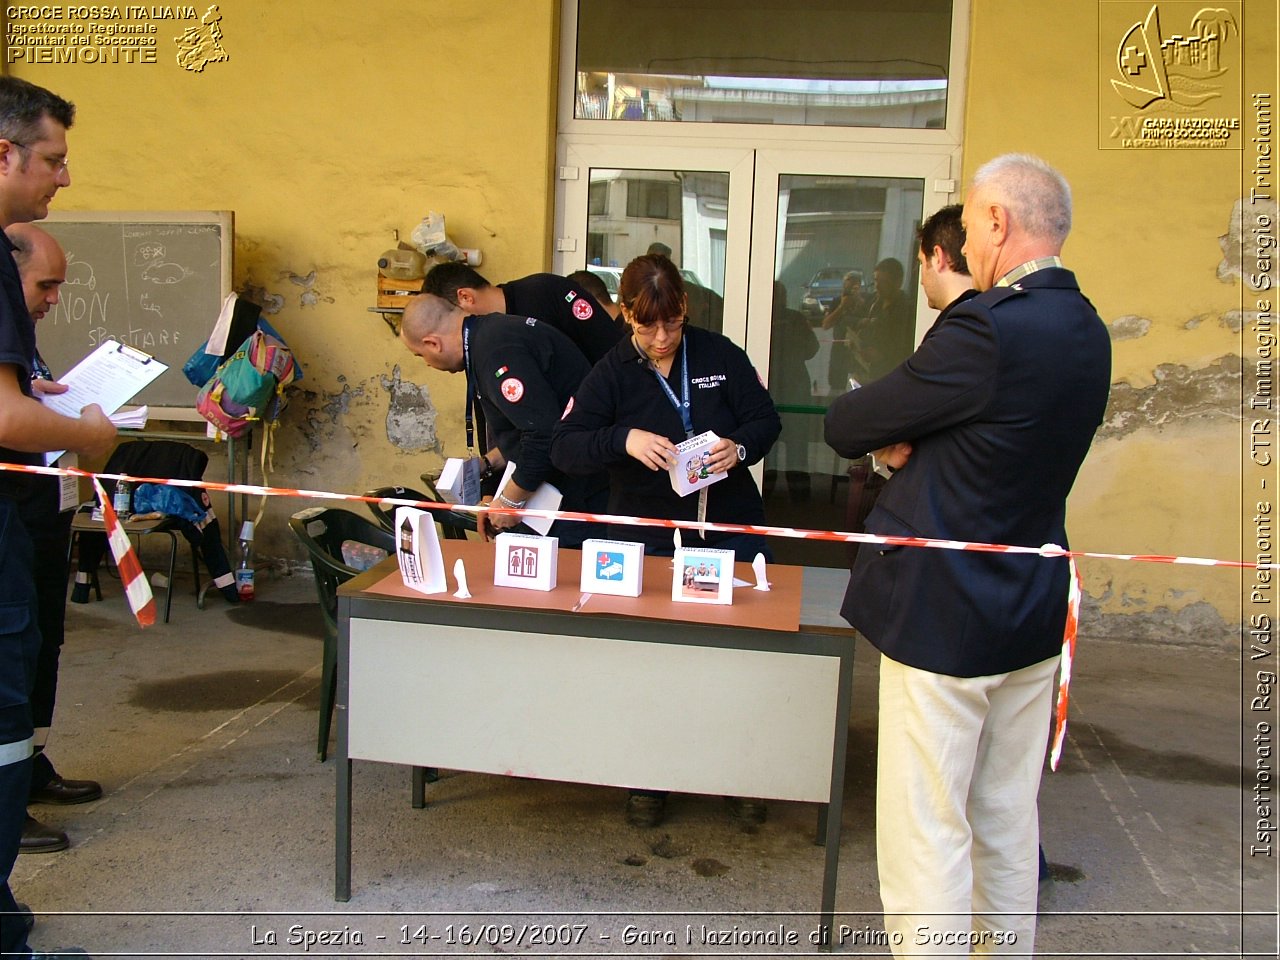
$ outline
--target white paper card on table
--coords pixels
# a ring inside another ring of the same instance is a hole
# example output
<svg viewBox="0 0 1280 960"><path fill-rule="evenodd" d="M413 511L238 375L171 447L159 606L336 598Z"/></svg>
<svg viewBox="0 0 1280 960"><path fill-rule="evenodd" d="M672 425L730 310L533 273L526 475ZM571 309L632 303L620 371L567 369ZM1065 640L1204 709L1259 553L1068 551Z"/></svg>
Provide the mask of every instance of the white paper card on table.
<svg viewBox="0 0 1280 960"><path fill-rule="evenodd" d="M438 480L436 486L442 500L450 503L471 506L478 504L481 496L480 487L480 461L476 458L448 458Z"/></svg>
<svg viewBox="0 0 1280 960"><path fill-rule="evenodd" d="M673 490L680 496L685 496L725 478L727 473L711 473L708 464L711 449L720 439L714 432L708 431L677 444L677 461L669 470L670 479Z"/></svg>
<svg viewBox="0 0 1280 960"><path fill-rule="evenodd" d="M551 511L558 510L563 499L561 491L551 483L545 481L531 495L525 505L525 509ZM523 515L520 521L545 538L555 518ZM498 487L498 493L503 493L515 471L517 466L513 460L508 462Z"/></svg>
<svg viewBox="0 0 1280 960"><path fill-rule="evenodd" d="M582 543L580 589L584 593L637 597L641 594L643 586L643 543L600 539L587 539Z"/></svg>
<svg viewBox="0 0 1280 960"><path fill-rule="evenodd" d="M396 508L394 519L394 529L397 540L397 557L403 581L408 587L424 594L445 593L447 586L443 560L434 519L429 512L414 508L401 506Z"/></svg>
<svg viewBox="0 0 1280 960"><path fill-rule="evenodd" d="M504 532L495 537L494 586L548 591L557 586L558 540L554 538Z"/></svg>
<svg viewBox="0 0 1280 960"><path fill-rule="evenodd" d="M717 604L732 604L734 562L735 556L734 551L709 548L682 548L675 552L672 589L672 601Z"/></svg>
<svg viewBox="0 0 1280 960"><path fill-rule="evenodd" d="M67 417L79 418L82 409L89 404L97 404L109 416L114 414L140 391L169 369L167 365L146 353L110 338L101 344L57 381L68 387L65 393L42 395L41 402L47 407ZM45 464L53 464L65 451L59 450L46 453Z"/></svg>

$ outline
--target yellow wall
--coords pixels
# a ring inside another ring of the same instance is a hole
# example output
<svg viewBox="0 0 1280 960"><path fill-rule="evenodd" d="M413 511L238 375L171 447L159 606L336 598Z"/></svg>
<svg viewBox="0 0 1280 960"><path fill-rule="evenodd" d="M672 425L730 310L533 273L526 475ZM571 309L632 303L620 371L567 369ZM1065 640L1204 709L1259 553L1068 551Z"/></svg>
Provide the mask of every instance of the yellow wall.
<svg viewBox="0 0 1280 960"><path fill-rule="evenodd" d="M174 41L188 21L159 22L156 63L13 63L10 71L75 101L79 114L69 137L73 185L55 200L57 210L232 209L236 228L235 288L281 297L284 305L271 317L304 365L306 379L283 419L272 483L354 492L385 483L411 484L462 449L462 378L434 373L405 351L379 316L366 311L374 302L377 257L432 209L446 213L450 233L461 246L482 248L485 274L497 281L543 269L547 262L553 148L557 5L551 0L482 0L465 4L316 0L303 4L224 0L219 5L226 60L193 73L178 66ZM411 419L416 383L426 387L425 400L440 410L438 450L399 449L388 441L389 384L398 365L403 379L399 406ZM301 505L296 501L272 501L259 546L267 555L297 553L282 520Z"/></svg>
<svg viewBox="0 0 1280 960"><path fill-rule="evenodd" d="M1113 398L1108 427L1096 442L1071 499L1069 521L1073 547L1108 552L1146 552L1228 558L1242 555L1240 500L1242 464L1239 373L1242 335L1224 316L1241 307L1243 291L1238 277L1220 281L1217 274L1234 205L1241 195L1240 151L1190 150L1127 151L1099 149L1099 109L1132 113L1118 97L1100 99L1099 7L1097 3L1029 4L1015 0L975 0L973 10L964 156L966 178L984 161L1006 151L1027 151L1041 155L1064 173L1075 191L1074 227L1063 256L1108 324L1127 316L1149 320L1146 334L1114 340ZM1220 643L1236 638L1240 614L1239 574L1229 571L1093 560L1082 565L1091 601L1094 633ZM1275 25L1258 16L1245 23L1248 61L1275 64ZM1184 6L1167 5L1165 35L1187 26L1167 18L1183 15Z"/></svg>
<svg viewBox="0 0 1280 960"><path fill-rule="evenodd" d="M220 4L226 61L192 73L175 64L173 39L182 24L160 25L158 62L150 64L14 64L12 72L73 98L81 112L70 138L74 186L57 199L59 209L234 209L236 216L236 288L283 304L272 317L304 363L307 379L285 415L273 483L357 492L382 482L412 483L462 448L460 379L425 370L371 313L376 257L431 209L443 211L458 244L484 250L483 272L496 281L545 268L549 262L558 2L487 0L461 5L315 0L305 5L228 0ZM1072 496L1070 524L1077 548L1231 557L1242 554L1239 390L1240 334L1224 317L1242 304L1240 279L1216 277L1233 206L1240 195L1241 153L1197 150L1130 153L1098 149L1099 33L1097 3L1029 4L1021 0L973 0L963 172L998 153L1022 149L1042 155L1065 173L1076 191L1076 226L1064 254L1106 321L1145 318L1145 332L1115 342L1113 413ZM1223 642L1239 618L1239 577L1222 571L1091 561L1084 566L1094 625L1104 634ZM1256 61L1275 64L1275 26L1267 5L1252 5L1244 36ZM296 554L280 522L264 525L265 553ZM436 448L423 449L425 412L441 411ZM298 503L273 502L268 517L281 521Z"/></svg>

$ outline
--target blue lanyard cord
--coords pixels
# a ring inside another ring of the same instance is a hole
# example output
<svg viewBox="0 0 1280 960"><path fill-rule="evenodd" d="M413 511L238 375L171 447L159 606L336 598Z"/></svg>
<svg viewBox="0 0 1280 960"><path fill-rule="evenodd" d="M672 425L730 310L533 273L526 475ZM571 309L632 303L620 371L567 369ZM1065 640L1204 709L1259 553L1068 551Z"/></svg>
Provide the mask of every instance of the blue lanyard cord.
<svg viewBox="0 0 1280 960"><path fill-rule="evenodd" d="M682 352L681 356L682 396L678 399L665 378L657 368L655 364L650 360L650 368L671 404L679 414L686 434L686 439L694 436L691 418L689 397L688 354L687 338L682 338L681 345Z"/></svg>
<svg viewBox="0 0 1280 960"><path fill-rule="evenodd" d="M471 330L472 317L466 317L462 328L464 356L464 366L466 381L466 399L464 419L467 450L474 453L475 447L474 402L476 395L475 379L469 353L469 338Z"/></svg>

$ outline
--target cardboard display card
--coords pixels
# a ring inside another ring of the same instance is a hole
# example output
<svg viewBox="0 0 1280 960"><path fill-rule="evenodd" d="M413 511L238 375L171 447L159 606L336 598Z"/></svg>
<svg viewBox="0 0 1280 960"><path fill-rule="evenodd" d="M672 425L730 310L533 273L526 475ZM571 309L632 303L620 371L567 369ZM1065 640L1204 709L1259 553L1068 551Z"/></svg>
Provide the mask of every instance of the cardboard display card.
<svg viewBox="0 0 1280 960"><path fill-rule="evenodd" d="M477 458L448 458L435 487L443 500L450 503L473 506L479 503L481 495L480 486L480 464Z"/></svg>
<svg viewBox="0 0 1280 960"><path fill-rule="evenodd" d="M558 510L562 501L562 492L553 484L544 481L532 494L525 505L525 509L552 511ZM537 517L525 515L521 519L525 525L543 536L547 534L554 521L552 517ZM498 493L504 493L506 488L514 473L517 465L513 460L508 462L498 487Z"/></svg>
<svg viewBox="0 0 1280 960"><path fill-rule="evenodd" d="M708 431L677 444L677 459L675 465L669 471L672 488L679 496L684 496L725 478L727 473L711 473L708 465L709 449L721 439L714 432Z"/></svg>
<svg viewBox="0 0 1280 960"><path fill-rule="evenodd" d="M681 548L675 551L672 590L672 601L717 604L731 604L735 555L733 551L707 548Z"/></svg>
<svg viewBox="0 0 1280 960"><path fill-rule="evenodd" d="M558 540L554 538L508 533L501 533L495 538L494 586L547 591L553 590L557 586Z"/></svg>
<svg viewBox="0 0 1280 960"><path fill-rule="evenodd" d="M586 539L582 545L580 590L585 593L638 597L643 589L643 543L598 539Z"/></svg>
<svg viewBox="0 0 1280 960"><path fill-rule="evenodd" d="M424 594L443 593L447 588L443 560L434 519L428 511L402 506L395 509L394 528L397 540L397 556L402 578L406 586Z"/></svg>

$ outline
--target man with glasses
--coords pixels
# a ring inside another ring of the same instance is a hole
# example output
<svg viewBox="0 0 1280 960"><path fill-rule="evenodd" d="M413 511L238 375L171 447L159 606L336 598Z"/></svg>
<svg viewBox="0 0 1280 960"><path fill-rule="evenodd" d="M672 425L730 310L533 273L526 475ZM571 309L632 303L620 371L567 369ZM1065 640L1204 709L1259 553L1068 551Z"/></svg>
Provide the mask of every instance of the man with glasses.
<svg viewBox="0 0 1280 960"><path fill-rule="evenodd" d="M18 912L8 882L22 836L30 785L33 727L30 696L40 644L31 540L20 518L19 504L36 498L57 497L57 480L0 470L0 953L17 957L32 955L26 940L31 920ZM36 351L35 333L8 238L0 233L0 400L0 463L41 465L44 451L66 449L91 455L105 452L115 441L117 431L97 405L86 406L79 418L64 417L44 407L33 395L31 380ZM44 218L58 189L69 185L66 134L74 119L74 106L49 91L13 77L0 77L0 229Z"/></svg>
<svg viewBox="0 0 1280 960"><path fill-rule="evenodd" d="M560 330L578 347L590 364L594 364L622 338L622 330L616 326L610 314L585 290L564 277L547 273L533 275L494 286L471 267L461 262L445 262L432 267L425 278L423 291L444 298L469 315L503 314L535 318Z"/></svg>

